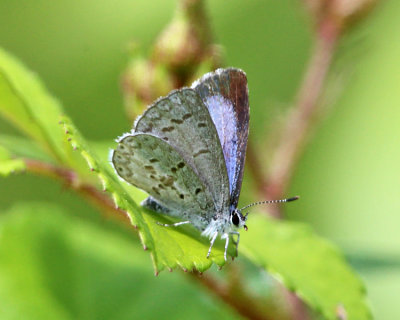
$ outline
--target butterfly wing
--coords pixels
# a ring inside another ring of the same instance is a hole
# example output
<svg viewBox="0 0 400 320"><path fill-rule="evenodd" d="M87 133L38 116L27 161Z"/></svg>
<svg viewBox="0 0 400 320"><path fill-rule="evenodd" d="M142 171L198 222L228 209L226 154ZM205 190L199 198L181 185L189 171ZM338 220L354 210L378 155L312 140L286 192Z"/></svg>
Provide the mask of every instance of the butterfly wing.
<svg viewBox="0 0 400 320"><path fill-rule="evenodd" d="M242 70L231 68L226 69L221 69L207 74L193 84L192 87L200 96L207 107L217 130L222 147L229 180L231 205L236 207L239 199L244 168L245 157L248 137L249 119L249 107L247 81L246 75Z"/></svg>
<svg viewBox="0 0 400 320"><path fill-rule="evenodd" d="M118 175L129 183L145 191L162 206L170 210L164 213L190 220L194 226L202 230L209 224L211 218L208 213L215 210L211 195L200 180L193 170L173 147L166 142L159 138L148 134L139 133L122 137L112 155L112 162Z"/></svg>
<svg viewBox="0 0 400 320"><path fill-rule="evenodd" d="M187 88L174 91L166 97L158 100L151 106L147 110L135 123L134 130L136 133L143 132L148 133L163 139L178 152L183 159L190 165L196 175L211 193L215 208L215 212L223 212L225 208L229 208L229 182L223 154L217 131L207 108L197 93L193 89Z"/></svg>

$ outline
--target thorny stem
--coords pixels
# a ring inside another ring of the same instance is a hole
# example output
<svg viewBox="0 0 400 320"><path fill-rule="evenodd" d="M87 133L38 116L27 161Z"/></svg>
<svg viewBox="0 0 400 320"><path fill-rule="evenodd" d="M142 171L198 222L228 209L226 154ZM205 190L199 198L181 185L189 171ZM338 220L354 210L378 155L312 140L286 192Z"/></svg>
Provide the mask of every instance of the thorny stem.
<svg viewBox="0 0 400 320"><path fill-rule="evenodd" d="M264 195L265 199L280 199L286 196L286 192L299 158L310 135L317 123L321 110L319 100L323 91L324 87L340 33L340 29L333 19L327 19L321 22L317 31L316 40L310 61L309 61L302 84L298 92L296 102L290 111L284 124L281 133L279 142L272 153L272 159L267 179L263 178L259 171L261 167L250 147L248 154L251 165L250 167L253 172L258 188ZM268 212L275 217L281 217L281 213L277 205L268 207Z"/></svg>

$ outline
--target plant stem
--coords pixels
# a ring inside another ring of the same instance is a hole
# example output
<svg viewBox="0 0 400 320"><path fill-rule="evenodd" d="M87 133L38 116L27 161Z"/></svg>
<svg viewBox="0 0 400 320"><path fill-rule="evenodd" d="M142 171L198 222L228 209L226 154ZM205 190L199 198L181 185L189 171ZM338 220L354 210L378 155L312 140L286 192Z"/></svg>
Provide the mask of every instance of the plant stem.
<svg viewBox="0 0 400 320"><path fill-rule="evenodd" d="M237 292L232 292L229 285L225 284L213 277L209 275L200 274L196 272L190 274L195 280L204 286L211 291L245 318L249 319L272 320L272 317L265 313L260 312L256 302L260 299L250 297L249 295L245 293L245 297L243 296L244 292L242 290L238 296Z"/></svg>
<svg viewBox="0 0 400 320"><path fill-rule="evenodd" d="M252 151L251 146L248 153L251 164L250 168L253 172L253 176L256 177L256 183L260 192L264 194L265 199L280 199L286 197L286 191L293 175L294 170L306 143L311 133L318 122L321 109L319 101L322 94L340 33L340 29L333 19L328 18L320 23L316 35L316 42L301 85L298 92L296 102L290 111L284 124L280 136L280 140L276 147L272 153L272 159L267 179L263 178L260 172L260 166L256 157ZM277 205L268 207L269 213L276 217L281 217L281 213Z"/></svg>
<svg viewBox="0 0 400 320"><path fill-rule="evenodd" d="M131 223L126 212L116 207L110 198L104 193L100 191L92 185L81 183L77 174L73 171L69 169L61 167L55 165L32 159L24 159L27 171L36 174L47 176L62 181L67 186L83 196L99 209L104 212L109 216L115 217L129 226L132 227Z"/></svg>
<svg viewBox="0 0 400 320"><path fill-rule="evenodd" d="M272 160L269 169L269 175L267 179L264 178L259 161L250 144L247 155L255 182L260 193L264 195L265 199L281 199L287 197L286 193L299 159L310 134L318 123L321 106L319 103L333 58L335 50L340 34L340 27L333 18L327 17L318 25L314 47L301 85L298 92L296 102L289 113L281 130L280 140L276 147L272 153ZM292 307L292 318L296 320L303 320L309 318L304 305L298 297L282 288L286 293L287 300ZM268 207L268 214L278 218L282 218L282 213L279 205L273 205Z"/></svg>

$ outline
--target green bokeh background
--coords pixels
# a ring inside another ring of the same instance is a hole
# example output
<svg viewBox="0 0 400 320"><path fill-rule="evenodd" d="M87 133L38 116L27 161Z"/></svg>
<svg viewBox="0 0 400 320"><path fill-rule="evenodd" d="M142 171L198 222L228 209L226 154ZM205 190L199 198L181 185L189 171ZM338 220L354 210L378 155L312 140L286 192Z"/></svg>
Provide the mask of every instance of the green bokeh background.
<svg viewBox="0 0 400 320"><path fill-rule="evenodd" d="M318 128L297 168L290 194L299 194L303 197L296 205L286 206L289 219L308 222L321 235L330 239L340 246L366 282L370 301L377 320L400 319L400 265L400 69L400 2L389 0L380 5L349 34L341 42L331 79L331 87L341 87L340 91L328 96L335 101L328 115ZM62 204L69 215L49 206L49 216L23 217L10 213L1 217L3 243L15 243L15 250L10 251L0 247L0 297L10 296L1 314L6 318L16 318L13 309L29 313L36 308L30 305L29 288L35 288L35 273L49 272L48 286L34 296L44 304L49 304L57 318L107 319L111 317L114 308L103 310L104 301L117 295L125 297L116 306L120 320L140 315L147 318L168 314L175 318L210 318L231 317L233 312L177 273L164 273L158 278L153 277L149 255L141 250L130 233L99 217L97 212L80 198L53 181L40 177L17 175L0 180L0 210L6 212L21 200ZM147 48L172 16L176 2L171 0L97 1L22 1L0 0L0 45L20 59L40 76L50 91L61 100L65 109L87 139L109 143L131 126L124 116L119 80L129 56L127 44L133 39ZM214 0L207 3L216 41L225 47L227 65L239 67L246 71L249 79L251 110L251 137L261 158L269 156L262 143L266 133L280 120L292 102L311 51L312 40L310 19L298 0L240 1ZM65 226L53 234L50 248L41 230L59 229L59 225ZM15 129L0 121L0 132L13 133ZM255 199L249 190L243 190L242 202ZM91 308L80 304L79 296L91 298ZM39 255L26 246L27 241L44 251ZM18 236L14 242L13 229L17 235L28 231L29 242ZM54 253L66 248L70 255L58 257ZM25 303L14 302L9 293L13 290L19 293L14 296ZM27 265L35 266L28 275L23 267ZM11 275L19 279L17 284L9 284ZM66 277L58 284L57 272ZM89 290L96 290L96 285L100 291L96 297ZM121 287L124 283L135 284L135 287ZM34 318L45 318L36 313Z"/></svg>

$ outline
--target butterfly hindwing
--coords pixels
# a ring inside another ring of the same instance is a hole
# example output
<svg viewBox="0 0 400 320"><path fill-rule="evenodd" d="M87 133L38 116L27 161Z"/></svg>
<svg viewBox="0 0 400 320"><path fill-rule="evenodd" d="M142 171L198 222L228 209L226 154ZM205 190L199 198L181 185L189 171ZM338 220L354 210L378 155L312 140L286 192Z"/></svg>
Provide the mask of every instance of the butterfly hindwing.
<svg viewBox="0 0 400 320"><path fill-rule="evenodd" d="M145 191L162 206L170 210L165 213L185 219L190 220L195 227L202 229L209 223L210 218L209 213L215 210L211 195L189 165L185 161L176 150L163 140L155 136L148 134L139 133L137 134L127 135L120 140L118 145L112 156L113 165L119 176L131 184Z"/></svg>
<svg viewBox="0 0 400 320"><path fill-rule="evenodd" d="M217 213L229 207L229 182L223 154L217 131L207 108L204 104L199 95L193 89L187 88L179 90L175 90L166 97L158 100L151 106L147 110L135 123L134 131L138 133L143 132L151 134L163 139L178 152L181 156L193 169L196 174L211 193Z"/></svg>
<svg viewBox="0 0 400 320"><path fill-rule="evenodd" d="M207 74L193 84L192 87L200 96L207 107L217 130L222 147L228 175L230 187L230 191L231 205L236 207L239 198L244 168L245 156L247 144L249 123L249 107L247 81L246 74L241 70L232 68L222 69Z"/></svg>

